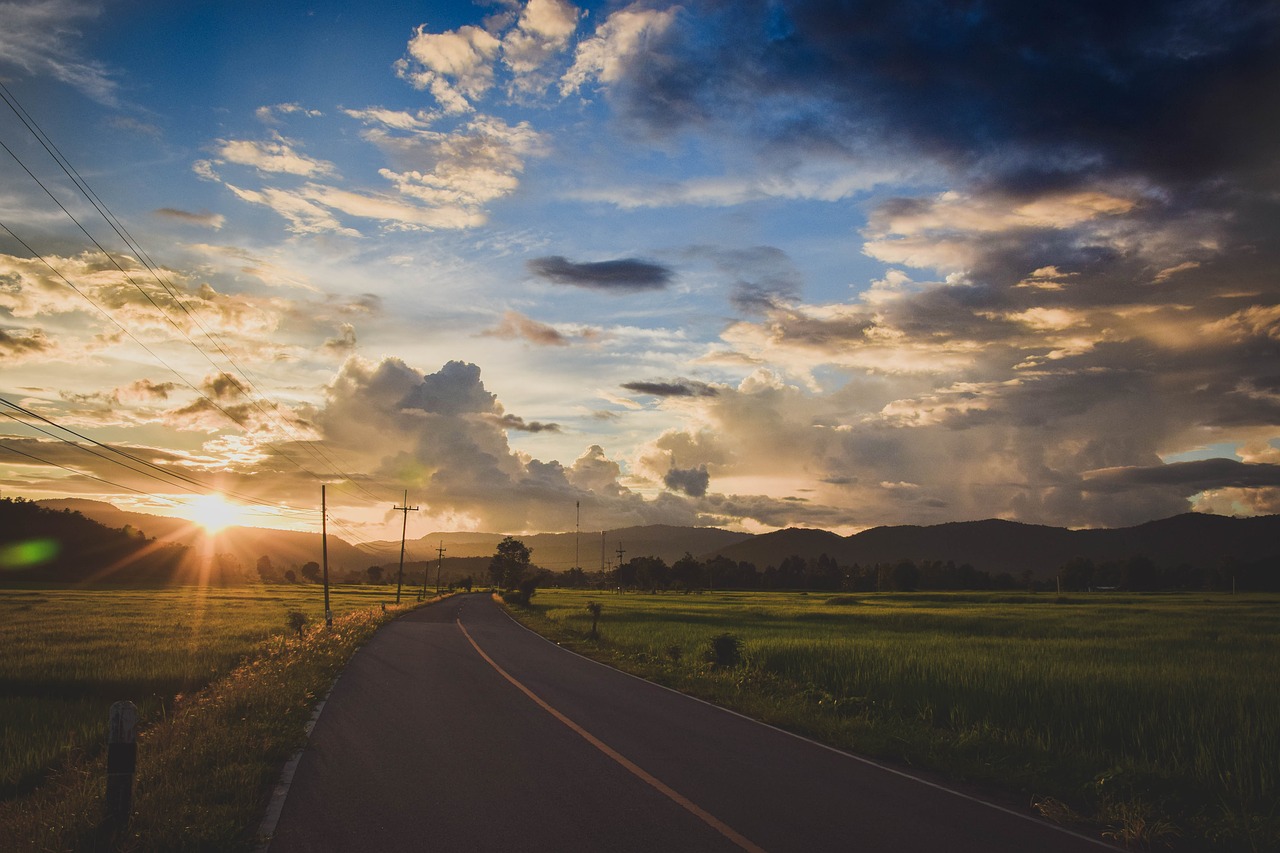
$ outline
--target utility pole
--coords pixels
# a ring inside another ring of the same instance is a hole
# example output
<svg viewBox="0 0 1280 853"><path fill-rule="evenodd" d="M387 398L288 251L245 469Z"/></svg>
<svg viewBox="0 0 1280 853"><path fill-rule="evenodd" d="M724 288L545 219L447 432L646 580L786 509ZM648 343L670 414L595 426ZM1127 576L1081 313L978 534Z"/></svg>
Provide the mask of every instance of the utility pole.
<svg viewBox="0 0 1280 853"><path fill-rule="evenodd" d="M438 560L436 586L436 594L440 594L440 577L442 566L443 555L447 549L444 549L442 539L438 548Z"/></svg>
<svg viewBox="0 0 1280 853"><path fill-rule="evenodd" d="M623 564L622 560L624 552L620 542L617 549L618 567L619 573ZM621 593L622 589L621 582L618 585L618 592Z"/></svg>
<svg viewBox="0 0 1280 853"><path fill-rule="evenodd" d="M327 548L327 515L326 486L322 483L322 556L325 618L327 627L332 627L332 614L330 606L329 583Z"/></svg>
<svg viewBox="0 0 1280 853"><path fill-rule="evenodd" d="M407 503L407 489L405 493L404 505L392 507L396 511L402 511L403 515L402 524L402 536L397 584L396 604L399 605L401 598L401 589L403 577L403 571L405 552L405 538L407 527L407 515L408 511L417 511L419 507L409 507Z"/></svg>
<svg viewBox="0 0 1280 853"><path fill-rule="evenodd" d="M580 501L575 501L576 512L575 531L575 555L574 568L580 569L579 550L580 520Z"/></svg>

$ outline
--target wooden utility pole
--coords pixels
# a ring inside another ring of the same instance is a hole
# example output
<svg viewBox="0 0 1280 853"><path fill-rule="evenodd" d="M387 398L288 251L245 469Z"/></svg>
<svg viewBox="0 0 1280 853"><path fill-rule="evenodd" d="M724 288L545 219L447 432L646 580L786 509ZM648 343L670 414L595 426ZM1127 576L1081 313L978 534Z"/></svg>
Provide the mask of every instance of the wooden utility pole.
<svg viewBox="0 0 1280 853"><path fill-rule="evenodd" d="M443 542L441 540L438 550L438 560L436 586L436 594L440 594L440 579L443 555L446 550L443 546Z"/></svg>
<svg viewBox="0 0 1280 853"><path fill-rule="evenodd" d="M328 627L332 627L332 614L330 606L329 583L327 548L327 516L326 487L322 483L322 557L323 575L325 620Z"/></svg>
<svg viewBox="0 0 1280 853"><path fill-rule="evenodd" d="M576 512L575 531L575 554L574 569L580 569L579 550L580 520L580 501L575 501Z"/></svg>
<svg viewBox="0 0 1280 853"><path fill-rule="evenodd" d="M410 511L416 511L420 508L416 506L409 507L407 503L407 489L405 493L404 505L392 507L396 511L402 511L403 515L402 526L402 536L397 584L396 605L400 604L405 552L405 539L407 528L407 513Z"/></svg>

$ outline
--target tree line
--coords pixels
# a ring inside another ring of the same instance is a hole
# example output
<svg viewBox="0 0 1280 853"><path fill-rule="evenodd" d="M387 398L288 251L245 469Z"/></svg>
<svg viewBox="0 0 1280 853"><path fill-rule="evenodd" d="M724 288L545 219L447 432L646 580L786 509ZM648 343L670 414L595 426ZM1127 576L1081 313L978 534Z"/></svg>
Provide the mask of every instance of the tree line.
<svg viewBox="0 0 1280 853"><path fill-rule="evenodd" d="M1246 562L1227 558L1211 569L1184 564L1164 568L1142 555L1117 560L1072 559L1058 569L1055 576L1036 578L1030 571L993 573L963 562L902 560L867 565L842 565L824 553L815 559L793 556L760 571L754 563L718 556L702 561L688 553L670 565L657 556L638 556L608 571L587 572L577 567L560 573L545 572L541 583L567 587L646 591L695 591L707 589L849 591L943 591L976 590L1084 591L1093 590L1151 591L1199 590L1280 591L1280 559Z"/></svg>

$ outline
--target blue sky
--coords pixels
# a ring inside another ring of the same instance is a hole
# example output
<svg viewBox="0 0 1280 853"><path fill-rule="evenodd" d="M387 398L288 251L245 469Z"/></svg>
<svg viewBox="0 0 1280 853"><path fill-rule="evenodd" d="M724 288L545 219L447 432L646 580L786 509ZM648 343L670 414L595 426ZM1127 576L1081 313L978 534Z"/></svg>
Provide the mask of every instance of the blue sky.
<svg viewBox="0 0 1280 853"><path fill-rule="evenodd" d="M1280 306L1276 286L1280 54L1276 10L1254 3L1025 4L760 2L247 4L38 1L0 4L0 79L134 236L134 247L115 235L7 106L1 118L0 219L24 244L0 230L0 397L19 405L0 427L0 488L32 497L83 495L181 515L192 493L219 487L260 505L257 523L295 524L325 481L349 535L387 536L406 489L425 527L518 531L570 529L579 502L589 528L660 522L764 530L796 524L841 530L994 517L1071 526L1117 526L1190 510L1250 515L1280 510ZM198 484L139 474L33 429L36 414L190 476ZM104 256L22 168L31 170L108 252Z"/></svg>

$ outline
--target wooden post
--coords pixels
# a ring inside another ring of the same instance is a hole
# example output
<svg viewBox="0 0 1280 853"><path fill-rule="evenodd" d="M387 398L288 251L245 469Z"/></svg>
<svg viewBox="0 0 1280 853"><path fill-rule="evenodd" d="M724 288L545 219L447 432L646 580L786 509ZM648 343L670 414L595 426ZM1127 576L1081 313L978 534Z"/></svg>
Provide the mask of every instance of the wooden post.
<svg viewBox="0 0 1280 853"><path fill-rule="evenodd" d="M136 738L137 708L131 701L117 701L110 707L109 716L106 791L106 816L109 823L115 826L124 826L128 821L132 806L132 792L136 763Z"/></svg>

